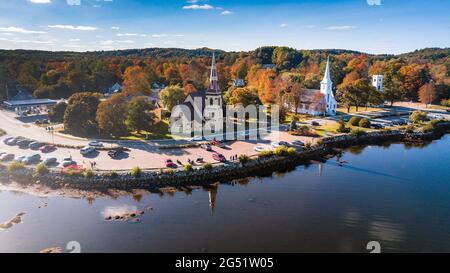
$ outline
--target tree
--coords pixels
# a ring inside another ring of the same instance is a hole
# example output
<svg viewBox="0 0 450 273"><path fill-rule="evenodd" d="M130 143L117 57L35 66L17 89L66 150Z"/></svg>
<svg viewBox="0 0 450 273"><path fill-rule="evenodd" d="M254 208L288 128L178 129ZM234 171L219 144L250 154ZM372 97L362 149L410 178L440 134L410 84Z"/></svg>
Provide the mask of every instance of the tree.
<svg viewBox="0 0 450 273"><path fill-rule="evenodd" d="M405 65L400 68L399 73L401 80L404 93L404 99L411 100L417 100L419 87L425 84L430 78L427 70L423 67L416 64L411 64L409 65Z"/></svg>
<svg viewBox="0 0 450 273"><path fill-rule="evenodd" d="M184 100L185 98L184 89L177 85L173 86L169 86L163 89L160 93L160 98L161 102L165 108L171 111L174 106L181 104Z"/></svg>
<svg viewBox="0 0 450 273"><path fill-rule="evenodd" d="M149 131L154 122L155 115L152 111L154 108L152 104L145 99L147 98L140 96L133 98L128 104L128 115L126 121L127 126L130 130L139 132L143 130Z"/></svg>
<svg viewBox="0 0 450 273"><path fill-rule="evenodd" d="M228 99L228 103L235 105L240 104L242 104L244 107L252 104L256 105L259 101L258 94L257 90L253 88L249 88L243 87L245 88L235 88L231 90L231 95Z"/></svg>
<svg viewBox="0 0 450 273"><path fill-rule="evenodd" d="M108 135L116 136L121 136L127 133L127 127L125 121L127 118L128 109L127 102L125 95L121 94L115 94L109 99L104 101L99 104L96 116L96 120L100 129L101 133Z"/></svg>
<svg viewBox="0 0 450 273"><path fill-rule="evenodd" d="M97 109L100 102L100 95L97 93L92 93L86 92L84 93L77 93L73 95L69 98L67 107L64 116L64 126L65 130L73 134L82 135L89 135L93 134L97 132L96 115Z"/></svg>
<svg viewBox="0 0 450 273"><path fill-rule="evenodd" d="M123 89L124 93L128 95L136 94L141 93L146 94L150 94L151 90L150 81L149 83L148 77L140 66L131 66L126 69L124 74Z"/></svg>
<svg viewBox="0 0 450 273"><path fill-rule="evenodd" d="M58 103L52 107L48 113L49 120L54 123L62 123L64 120L64 115L67 107L67 103L63 102L60 102Z"/></svg>
<svg viewBox="0 0 450 273"><path fill-rule="evenodd" d="M426 105L426 107L434 101L437 97L437 91L433 82L432 81L428 83L421 86L419 90L419 100Z"/></svg>
<svg viewBox="0 0 450 273"><path fill-rule="evenodd" d="M299 65L303 58L301 53L294 49L286 47L277 47L273 50L272 63L276 65L278 69L289 69L297 67Z"/></svg>
<svg viewBox="0 0 450 273"><path fill-rule="evenodd" d="M301 101L301 99L303 95L303 87L301 83L290 83L287 88L287 90L284 96L286 101L289 105L295 109L295 114L297 114L300 107Z"/></svg>

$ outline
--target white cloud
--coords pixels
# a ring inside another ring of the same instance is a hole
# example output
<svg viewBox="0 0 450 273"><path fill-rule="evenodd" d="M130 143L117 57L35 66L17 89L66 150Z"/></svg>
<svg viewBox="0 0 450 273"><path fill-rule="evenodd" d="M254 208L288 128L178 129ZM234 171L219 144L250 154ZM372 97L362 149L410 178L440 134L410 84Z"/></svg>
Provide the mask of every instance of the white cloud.
<svg viewBox="0 0 450 273"><path fill-rule="evenodd" d="M78 38L74 39L69 39L70 42L76 42L80 41L80 39L76 39Z"/></svg>
<svg viewBox="0 0 450 273"><path fill-rule="evenodd" d="M285 23L281 23L283 24L280 24L280 27L284 28L288 26L289 25Z"/></svg>
<svg viewBox="0 0 450 273"><path fill-rule="evenodd" d="M103 40L99 42L101 43L100 44L104 46L110 46L116 44L131 44L136 42L132 40Z"/></svg>
<svg viewBox="0 0 450 273"><path fill-rule="evenodd" d="M150 36L154 38L160 38L169 36L166 34L154 34Z"/></svg>
<svg viewBox="0 0 450 273"><path fill-rule="evenodd" d="M194 5L183 6L183 9L190 10L209 10L214 9L214 7L208 4L199 5L197 4L192 4Z"/></svg>
<svg viewBox="0 0 450 273"><path fill-rule="evenodd" d="M229 15L233 14L233 12L228 10L224 10L226 11L221 12L221 15Z"/></svg>
<svg viewBox="0 0 450 273"><path fill-rule="evenodd" d="M135 36L142 37L147 37L147 35L146 34L132 33L117 33L116 36L121 37Z"/></svg>
<svg viewBox="0 0 450 273"><path fill-rule="evenodd" d="M97 28L92 26L82 26L64 25L48 25L49 28L66 29L72 30L87 31L93 31L97 30Z"/></svg>
<svg viewBox="0 0 450 273"><path fill-rule="evenodd" d="M0 38L0 41L4 41L8 42L24 44L53 44L53 41L50 41L34 40L18 39L14 39Z"/></svg>
<svg viewBox="0 0 450 273"><path fill-rule="evenodd" d="M119 30L120 28L121 27L113 26L110 28L113 30Z"/></svg>
<svg viewBox="0 0 450 273"><path fill-rule="evenodd" d="M330 30L349 30L357 28L355 26L347 25L343 25L341 26L330 26L325 29Z"/></svg>
<svg viewBox="0 0 450 273"><path fill-rule="evenodd" d="M67 4L72 6L77 5L77 6L81 5L81 0L66 0Z"/></svg>
<svg viewBox="0 0 450 273"><path fill-rule="evenodd" d="M51 0L27 0L30 2L36 4L50 4L51 2Z"/></svg>
<svg viewBox="0 0 450 273"><path fill-rule="evenodd" d="M12 27L0 27L0 32L10 32L26 34L44 34L47 32L39 31L28 30L18 27L14 27L10 26Z"/></svg>

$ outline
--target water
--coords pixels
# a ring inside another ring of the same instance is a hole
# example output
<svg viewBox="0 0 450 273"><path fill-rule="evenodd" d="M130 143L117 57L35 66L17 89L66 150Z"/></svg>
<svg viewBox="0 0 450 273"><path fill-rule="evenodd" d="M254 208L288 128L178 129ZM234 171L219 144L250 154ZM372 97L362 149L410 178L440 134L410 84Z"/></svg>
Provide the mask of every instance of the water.
<svg viewBox="0 0 450 273"><path fill-rule="evenodd" d="M402 144L393 144L389 146L358 147L345 151L341 159L349 162L340 167L335 157L323 164L315 163L308 166L299 166L295 171L264 178L252 178L233 185L223 184L214 189L197 189L189 193L128 195L117 198L105 197L90 200L65 197L42 198L24 193L6 191L0 192L0 223L24 211L23 222L0 232L0 252L37 252L44 248L58 246L64 248L69 241L79 241L82 252L367 252L366 245L369 241L380 241L382 252L450 252L450 135L423 147L406 147ZM104 217L111 211L143 209L153 207L140 217L141 222L105 221ZM37 208L47 201L48 207Z"/></svg>

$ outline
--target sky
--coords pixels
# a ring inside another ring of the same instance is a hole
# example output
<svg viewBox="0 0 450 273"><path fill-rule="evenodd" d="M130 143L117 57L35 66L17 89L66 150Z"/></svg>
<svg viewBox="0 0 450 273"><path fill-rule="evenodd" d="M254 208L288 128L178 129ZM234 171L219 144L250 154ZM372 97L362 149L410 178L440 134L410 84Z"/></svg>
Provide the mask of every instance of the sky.
<svg viewBox="0 0 450 273"><path fill-rule="evenodd" d="M397 54L427 47L450 47L450 0L268 0L71 0L0 0L0 49L31 49L61 51L88 51L156 47L198 48L205 47L230 51L252 50L261 46L287 46L299 49L325 49L334 48L355 50L375 54Z"/></svg>

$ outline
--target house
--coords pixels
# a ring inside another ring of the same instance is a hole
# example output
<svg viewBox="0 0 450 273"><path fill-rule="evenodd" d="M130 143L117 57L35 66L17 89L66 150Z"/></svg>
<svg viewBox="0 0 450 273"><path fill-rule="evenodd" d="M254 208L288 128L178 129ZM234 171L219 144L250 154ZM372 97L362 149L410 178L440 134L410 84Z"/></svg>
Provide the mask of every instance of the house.
<svg viewBox="0 0 450 273"><path fill-rule="evenodd" d="M239 79L239 78L237 79L233 79L232 84L235 87L245 87L246 84L245 83L244 79Z"/></svg>
<svg viewBox="0 0 450 273"><path fill-rule="evenodd" d="M379 91L384 92L383 82L384 80L384 76L382 75L373 75L372 78L372 85Z"/></svg>
<svg viewBox="0 0 450 273"><path fill-rule="evenodd" d="M313 115L327 115L332 116L336 115L337 103L332 90L333 84L330 74L329 58L327 61L325 72L323 79L320 84L320 89L302 89L300 101L300 104L297 110L298 113L301 113Z"/></svg>
<svg viewBox="0 0 450 273"><path fill-rule="evenodd" d="M122 87L123 89L122 85L116 82L113 86L108 89L107 93L112 94L114 94L122 91Z"/></svg>
<svg viewBox="0 0 450 273"><path fill-rule="evenodd" d="M36 99L27 91L21 87L17 87L17 94L8 100L3 102L4 105L7 109L14 110L20 115L26 112L40 113L41 111L46 109L56 104L57 101L49 99Z"/></svg>
<svg viewBox="0 0 450 273"><path fill-rule="evenodd" d="M275 67L275 65L273 64L262 64L262 68L267 69L271 69Z"/></svg>

